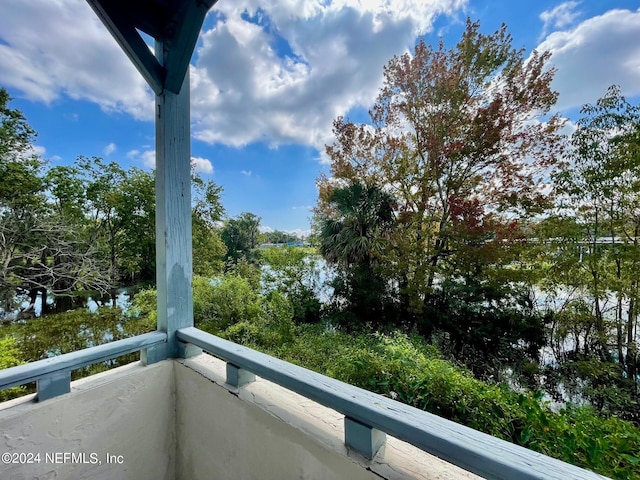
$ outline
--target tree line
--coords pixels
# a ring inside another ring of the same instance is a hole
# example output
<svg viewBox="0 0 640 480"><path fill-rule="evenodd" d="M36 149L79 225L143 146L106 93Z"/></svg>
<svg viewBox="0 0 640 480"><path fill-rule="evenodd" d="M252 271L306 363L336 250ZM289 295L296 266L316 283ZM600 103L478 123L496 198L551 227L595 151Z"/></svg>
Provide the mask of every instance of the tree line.
<svg viewBox="0 0 640 480"><path fill-rule="evenodd" d="M96 298L115 296L116 287L155 283L155 187L154 172L132 167L125 169L115 162L107 162L100 158L80 156L72 165L51 165L35 153L33 146L36 134L20 111L9 106L10 98L6 89L0 89L0 311L5 315L15 311L26 297L30 306L20 312L21 316L32 316L36 300L40 295L43 315L51 311L65 311L81 305L89 292ZM222 188L192 172L193 207L192 211L194 274L211 277L226 269L243 255L247 255L261 242L291 241L291 236L278 230L264 234L259 232L260 218L250 213L243 213L234 218L227 218L221 200Z"/></svg>

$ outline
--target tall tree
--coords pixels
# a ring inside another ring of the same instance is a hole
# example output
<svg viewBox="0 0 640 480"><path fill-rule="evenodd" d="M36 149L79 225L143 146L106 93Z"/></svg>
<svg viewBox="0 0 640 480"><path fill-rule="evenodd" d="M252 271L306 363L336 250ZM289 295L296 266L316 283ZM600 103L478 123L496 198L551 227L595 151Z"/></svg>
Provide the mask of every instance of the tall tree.
<svg viewBox="0 0 640 480"><path fill-rule="evenodd" d="M35 132L28 124L20 110L10 108L9 103L11 99L6 89L0 88L0 301L5 312L13 309L15 296L23 287L22 277L26 263L25 255L32 247L32 238L30 234L37 226L37 215L45 205L44 190L41 174L43 163L37 156L29 152L31 142L35 136Z"/></svg>
<svg viewBox="0 0 640 480"><path fill-rule="evenodd" d="M589 346L603 360L612 361L610 345L615 344L616 357L623 368L630 367L633 379L637 370L638 354L636 346L640 276L639 272L640 258L640 106L629 103L617 86L612 86L596 103L583 106L576 130L571 138L571 147L565 167L554 176L559 195L561 214L575 219L581 233L576 237L574 250L581 252L576 261L577 272L575 285L582 293L582 300L589 304L595 334L583 336L584 353L589 354Z"/></svg>
<svg viewBox="0 0 640 480"><path fill-rule="evenodd" d="M370 113L371 123L356 125L341 117L334 122L335 143L326 148L331 162L331 177L319 178L320 197L318 211L328 209L332 191L343 182L360 181L387 189L398 201L398 225L385 257L391 276L396 278L412 311L419 312L432 291L437 275L442 274L448 259L458 254L451 240L456 227L452 212L461 201L480 202L482 215L528 215L542 210L545 198L541 185L545 173L554 165L561 138L559 132L562 122L558 116L552 116L543 122L538 119L547 114L558 97L550 86L554 71L546 67L549 54L533 52L525 59L523 50L514 49L505 25L491 35L481 34L479 23L468 20L462 38L454 49L447 50L442 42L436 49L419 40L413 53L392 58L384 70L384 84Z"/></svg>
<svg viewBox="0 0 640 480"><path fill-rule="evenodd" d="M212 181L205 181L195 173L192 177L192 184L194 201L192 218L193 268L194 274L206 277L211 277L222 272L224 268L224 261L227 250L220 236L220 225L225 212L221 201L222 187L218 186Z"/></svg>
<svg viewBox="0 0 640 480"><path fill-rule="evenodd" d="M83 236L83 187L73 167L57 167L45 175L43 161L33 153L31 146L35 133L29 126L21 112L8 108L9 96L5 90L0 89L0 247L0 295L2 299L2 307L5 312L13 310L17 294L28 294L32 308L38 295L42 295L45 310L47 291L60 296L67 296L77 289L95 289L106 292L109 284L105 280L100 263L96 261L95 248Z"/></svg>
<svg viewBox="0 0 640 480"><path fill-rule="evenodd" d="M359 321L378 325L385 323L383 307L388 301L389 285L380 268L380 259L390 235L396 223L395 212L396 203L393 197L376 186L363 184L356 181L347 186L334 189L329 194L325 211L318 216L318 234L320 252L327 261L337 267L341 274L334 283L334 288L337 295L344 298L348 303L348 308Z"/></svg>
<svg viewBox="0 0 640 480"><path fill-rule="evenodd" d="M227 257L232 263L236 263L242 258L249 260L253 259L252 252L258 245L260 218L253 213L243 212L237 217L226 220L221 232L221 237L227 249Z"/></svg>

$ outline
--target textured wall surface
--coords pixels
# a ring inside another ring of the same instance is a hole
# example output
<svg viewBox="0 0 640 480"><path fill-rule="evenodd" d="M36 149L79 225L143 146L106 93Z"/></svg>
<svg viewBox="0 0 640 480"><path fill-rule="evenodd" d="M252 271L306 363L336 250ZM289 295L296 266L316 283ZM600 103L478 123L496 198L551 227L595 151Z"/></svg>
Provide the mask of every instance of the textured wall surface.
<svg viewBox="0 0 640 480"><path fill-rule="evenodd" d="M175 478L175 444L174 425L175 387L172 361L165 361L145 367L132 364L72 383L71 393L39 403L27 403L19 399L3 405L0 411L0 454L10 454L14 458L2 458L0 465L0 479L23 480L41 479L132 480L167 480Z"/></svg>
<svg viewBox="0 0 640 480"><path fill-rule="evenodd" d="M240 479L244 480L329 479L341 480L390 479L448 480L478 478L397 439L387 436L387 441L372 462L349 450L343 443L343 415L260 378L240 389L225 384L225 363L204 354L187 360L161 362L146 367L133 364L72 383L72 393L34 404L26 398L0 404L0 452L15 456L16 463L0 463L0 480L63 479L114 480L211 480Z"/></svg>
<svg viewBox="0 0 640 480"><path fill-rule="evenodd" d="M324 479L349 480L386 478L391 480L410 479L435 480L474 479L478 477L445 462L397 439L387 436L387 442L372 462L347 449L343 442L343 415L274 384L260 379L239 389L224 384L225 364L207 355L201 355L176 364L177 417L176 434L179 447L176 459L176 468L179 480L231 479Z"/></svg>

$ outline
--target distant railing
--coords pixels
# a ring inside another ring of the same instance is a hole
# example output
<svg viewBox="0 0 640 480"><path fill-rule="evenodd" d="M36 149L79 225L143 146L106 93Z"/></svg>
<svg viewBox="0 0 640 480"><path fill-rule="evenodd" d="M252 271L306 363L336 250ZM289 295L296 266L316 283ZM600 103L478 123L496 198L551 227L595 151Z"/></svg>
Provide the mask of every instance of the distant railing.
<svg viewBox="0 0 640 480"><path fill-rule="evenodd" d="M25 364L3 370L0 370L0 390L33 382L37 382L37 400L45 400L70 391L71 371L127 354L142 351L141 356L144 363L152 363L156 360L163 358L155 353L163 348L167 341L167 333L156 331L69 353Z"/></svg>
<svg viewBox="0 0 640 480"><path fill-rule="evenodd" d="M345 443L371 459L384 442L385 433L411 444L450 463L489 479L521 480L546 479L573 480L607 478L597 474L491 436L401 403L222 339L193 327L177 329L177 336L180 341L196 346L227 362L227 383L239 387L253 380L254 374L304 396L345 415Z"/></svg>

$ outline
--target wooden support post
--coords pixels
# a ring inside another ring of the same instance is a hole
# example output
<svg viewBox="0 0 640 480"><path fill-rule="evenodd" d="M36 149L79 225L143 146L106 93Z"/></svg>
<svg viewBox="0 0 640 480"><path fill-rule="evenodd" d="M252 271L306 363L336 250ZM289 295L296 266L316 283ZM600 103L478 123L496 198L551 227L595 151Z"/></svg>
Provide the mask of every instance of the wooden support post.
<svg viewBox="0 0 640 480"><path fill-rule="evenodd" d="M143 365L149 365L167 359L167 342L162 344L153 346L140 350L140 360Z"/></svg>
<svg viewBox="0 0 640 480"><path fill-rule="evenodd" d="M166 331L168 336L167 353L169 358L176 358L180 353L177 339L175 333L177 329L193 325L192 270L191 172L189 94L188 70L179 94L166 90L156 96L156 250L158 329ZM162 42L156 42L156 57L164 66L167 53L164 48Z"/></svg>
<svg viewBox="0 0 640 480"><path fill-rule="evenodd" d="M192 344L179 341L178 344L178 352L177 356L180 358L190 358L202 354L203 352L202 348L196 346Z"/></svg>
<svg viewBox="0 0 640 480"><path fill-rule="evenodd" d="M368 459L372 459L377 453L386 440L386 435L385 433L345 416L344 422L345 444L349 447L354 449Z"/></svg>
<svg viewBox="0 0 640 480"><path fill-rule="evenodd" d="M37 381L37 401L43 401L70 392L71 375L70 371L54 372L48 376Z"/></svg>
<svg viewBox="0 0 640 480"><path fill-rule="evenodd" d="M237 387L241 387L255 380L255 375L248 371L238 367L231 363L226 363L226 383L233 386Z"/></svg>

